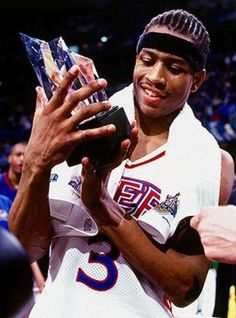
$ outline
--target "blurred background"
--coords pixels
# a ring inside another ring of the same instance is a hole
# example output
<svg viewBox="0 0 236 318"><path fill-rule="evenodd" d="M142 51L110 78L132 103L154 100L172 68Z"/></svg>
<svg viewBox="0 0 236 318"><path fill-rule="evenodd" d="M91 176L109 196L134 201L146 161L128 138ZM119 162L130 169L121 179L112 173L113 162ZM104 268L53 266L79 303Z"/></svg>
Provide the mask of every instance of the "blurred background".
<svg viewBox="0 0 236 318"><path fill-rule="evenodd" d="M67 0L62 4L58 4L56 0L46 1L21 0L14 4L9 1L2 0L0 7L0 123L0 171L5 171L7 167L7 157L9 150L13 144L20 140L27 139L30 133L32 120L35 104L35 88L38 82L19 36L19 32L47 41L62 36L68 46L74 51L93 59L99 75L107 79L109 86L107 90L108 96L132 81L132 74L135 58L135 47L139 35L150 18L159 13L169 9L183 8L194 14L206 25L211 37L211 53L207 65L208 77L198 93L193 95L189 101L195 113L202 123L216 138L222 148L228 150L236 162L236 46L235 42L236 34L236 0L219 1L201 0L178 1L172 0L146 1L102 0L98 1L84 0ZM223 317L226 311L228 295L228 288L225 281L235 279L231 266L219 272L219 293L216 306L219 316Z"/></svg>
<svg viewBox="0 0 236 318"><path fill-rule="evenodd" d="M33 1L21 0L13 5L4 0L0 4L0 30L1 34L0 49L0 168L5 170L7 163L6 156L10 144L27 137L31 127L32 114L34 110L35 88L38 82L19 36L19 32L48 41L59 36L63 37L67 45L74 51L92 58L101 77L105 77L109 82L108 95L124 86L132 80L136 42L140 33L145 25L152 16L167 9L178 8L184 8L195 14L204 22L208 29L211 37L211 55L208 61L208 79L197 94L192 96L191 104L196 114L217 139L223 148L228 149L235 158L236 146L236 47L235 43L236 33L236 0L214 1L206 0L176 1L172 0L166 1L136 1L110 0L92 1L68 0L63 4L58 4L55 0L47 1Z"/></svg>

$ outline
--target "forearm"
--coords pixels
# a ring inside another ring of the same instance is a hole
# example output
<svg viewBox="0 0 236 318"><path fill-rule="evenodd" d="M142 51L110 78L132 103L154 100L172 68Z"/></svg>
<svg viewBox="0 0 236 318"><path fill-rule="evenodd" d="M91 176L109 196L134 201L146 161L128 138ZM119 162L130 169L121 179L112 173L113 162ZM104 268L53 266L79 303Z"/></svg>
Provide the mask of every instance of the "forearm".
<svg viewBox="0 0 236 318"><path fill-rule="evenodd" d="M158 249L137 223L134 219L128 217L122 218L120 222L111 222L107 220L105 210L108 209L118 216L120 208L120 216L124 211L111 199L110 203L106 202L104 206L103 213L101 206L96 213L92 213L101 229L113 242L127 260L137 271L141 273L155 285L159 285L175 304L179 306L184 306L190 303L197 297L201 290L207 271L209 263L205 256L189 256L178 253L170 249L165 253ZM101 214L105 215L102 218Z"/></svg>
<svg viewBox="0 0 236 318"><path fill-rule="evenodd" d="M52 236L52 227L50 219L49 211L48 192L50 171L43 172L35 166L32 166L25 164L17 194L9 214L9 225L10 229L18 238L26 249L31 260L34 261L42 257L47 252Z"/></svg>

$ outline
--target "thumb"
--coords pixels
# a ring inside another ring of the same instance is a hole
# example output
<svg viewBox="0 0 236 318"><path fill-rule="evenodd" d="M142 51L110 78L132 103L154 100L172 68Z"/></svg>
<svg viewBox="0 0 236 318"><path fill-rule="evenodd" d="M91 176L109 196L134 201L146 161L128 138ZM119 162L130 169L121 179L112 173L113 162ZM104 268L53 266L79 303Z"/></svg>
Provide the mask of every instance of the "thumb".
<svg viewBox="0 0 236 318"><path fill-rule="evenodd" d="M190 221L190 223L191 227L195 229L196 231L200 220L200 216L198 215L196 215L192 217Z"/></svg>

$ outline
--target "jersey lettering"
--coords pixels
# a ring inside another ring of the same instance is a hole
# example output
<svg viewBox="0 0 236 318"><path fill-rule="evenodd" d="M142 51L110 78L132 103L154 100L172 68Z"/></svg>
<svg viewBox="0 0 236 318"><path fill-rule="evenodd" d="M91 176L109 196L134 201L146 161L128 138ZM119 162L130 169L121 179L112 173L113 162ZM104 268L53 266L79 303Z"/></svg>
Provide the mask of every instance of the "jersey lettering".
<svg viewBox="0 0 236 318"><path fill-rule="evenodd" d="M123 176L121 180L120 184L115 194L114 198L120 206L122 206L126 211L128 213L136 218L142 213L147 211L156 206L160 199L161 190L154 185L148 182L141 180L125 177Z"/></svg>
<svg viewBox="0 0 236 318"><path fill-rule="evenodd" d="M106 253L98 253L91 250L88 261L91 264L95 263L103 265L106 270L106 277L101 280L96 279L86 274L82 268L79 268L76 280L78 282L80 282L95 290L101 291L105 291L111 289L115 284L118 278L118 270L115 261L119 256L119 251L105 236L101 235L96 235L98 236L90 238L89 243L90 245L99 241L104 241L110 244L110 251Z"/></svg>

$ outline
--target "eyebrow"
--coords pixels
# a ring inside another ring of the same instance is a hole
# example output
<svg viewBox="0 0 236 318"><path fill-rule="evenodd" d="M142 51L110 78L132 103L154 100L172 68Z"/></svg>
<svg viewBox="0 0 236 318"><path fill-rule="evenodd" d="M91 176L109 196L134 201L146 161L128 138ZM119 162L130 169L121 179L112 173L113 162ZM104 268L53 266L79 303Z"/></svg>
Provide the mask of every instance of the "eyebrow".
<svg viewBox="0 0 236 318"><path fill-rule="evenodd" d="M143 53L145 54L146 53L153 57L156 57L158 53L157 52L163 53L168 55L164 58L166 59L183 64L188 64L188 62L182 58L178 56L168 52L160 51L157 49L143 48L141 52L140 53L140 54Z"/></svg>

